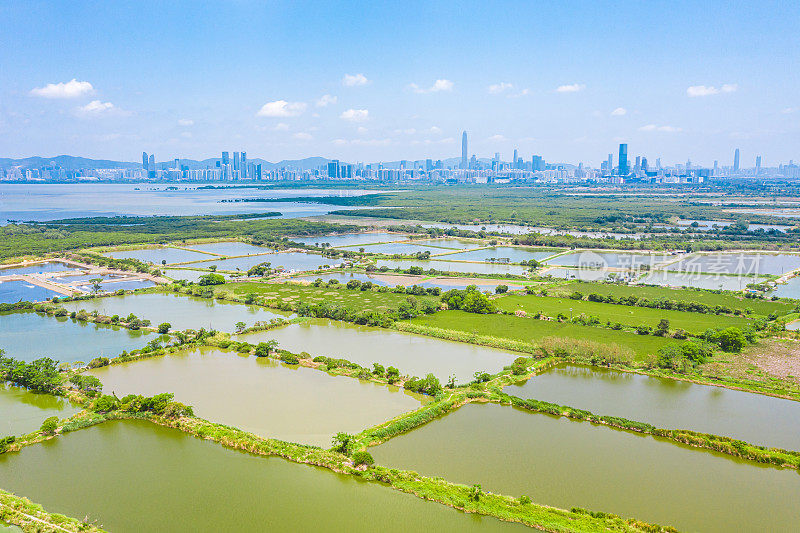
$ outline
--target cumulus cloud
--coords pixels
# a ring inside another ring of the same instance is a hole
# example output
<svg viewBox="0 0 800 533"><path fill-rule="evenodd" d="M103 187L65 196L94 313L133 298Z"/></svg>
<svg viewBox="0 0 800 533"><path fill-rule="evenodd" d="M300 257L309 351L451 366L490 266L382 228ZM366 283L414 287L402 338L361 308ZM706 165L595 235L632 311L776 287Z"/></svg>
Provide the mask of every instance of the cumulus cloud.
<svg viewBox="0 0 800 533"><path fill-rule="evenodd" d="M325 107L331 104L336 104L338 99L336 96L328 95L330 94L325 94L316 101L316 107Z"/></svg>
<svg viewBox="0 0 800 533"><path fill-rule="evenodd" d="M682 128L671 126L660 126L653 124L649 124L638 128L639 131L648 132L660 132L673 133L682 131Z"/></svg>
<svg viewBox="0 0 800 533"><path fill-rule="evenodd" d="M611 112L611 116L623 116L627 114L627 110L625 108L619 107L618 107Z"/></svg>
<svg viewBox="0 0 800 533"><path fill-rule="evenodd" d="M453 89L454 84L452 81L445 79L437 79L434 83L430 88L425 89L414 83L409 84L409 88L415 92L420 94L425 93L437 92L450 91Z"/></svg>
<svg viewBox="0 0 800 533"><path fill-rule="evenodd" d="M718 88L714 86L697 85L688 87L686 91L688 97L701 97L719 94L722 93L730 93L735 92L738 88L738 84L725 84Z"/></svg>
<svg viewBox="0 0 800 533"><path fill-rule="evenodd" d="M436 126L431 126L433 127L429 128L428 132L432 134L436 134L437 135L442 133L442 129Z"/></svg>
<svg viewBox="0 0 800 533"><path fill-rule="evenodd" d="M289 125L285 123L282 122L277 124L273 127L274 132L275 131L285 131L289 130Z"/></svg>
<svg viewBox="0 0 800 533"><path fill-rule="evenodd" d="M51 99L67 99L76 98L92 94L94 93L94 89L91 83L84 81L78 81L74 78L68 82L54 83L48 84L42 87L35 88L30 91L31 95Z"/></svg>
<svg viewBox="0 0 800 533"><path fill-rule="evenodd" d="M369 113L367 109L349 109L340 114L341 119L353 122L363 122L369 119Z"/></svg>
<svg viewBox="0 0 800 533"><path fill-rule="evenodd" d="M513 89L513 84L504 82L501 82L497 84L493 84L488 87L488 92L492 94L498 94L508 90Z"/></svg>
<svg viewBox="0 0 800 533"><path fill-rule="evenodd" d="M579 92L587 87L583 84L574 83L576 84L572 84L562 85L556 88L556 92L563 93L570 93Z"/></svg>
<svg viewBox="0 0 800 533"><path fill-rule="evenodd" d="M293 135L294 138L300 140L312 140L313 136L310 134L306 132L298 132Z"/></svg>
<svg viewBox="0 0 800 533"><path fill-rule="evenodd" d="M288 102L284 100L279 100L265 103L255 115L262 117L291 117L301 115L306 109L308 104L301 102Z"/></svg>
<svg viewBox="0 0 800 533"><path fill-rule="evenodd" d="M190 126L194 125L194 121L191 119L180 119L179 118L178 123L180 126Z"/></svg>
<svg viewBox="0 0 800 533"><path fill-rule="evenodd" d="M110 102L103 102L99 100L93 100L87 104L78 108L76 111L79 116L99 116L120 110Z"/></svg>
<svg viewBox="0 0 800 533"><path fill-rule="evenodd" d="M349 87L366 85L369 81L364 74L359 73L353 75L349 74L345 74L342 80L342 84Z"/></svg>

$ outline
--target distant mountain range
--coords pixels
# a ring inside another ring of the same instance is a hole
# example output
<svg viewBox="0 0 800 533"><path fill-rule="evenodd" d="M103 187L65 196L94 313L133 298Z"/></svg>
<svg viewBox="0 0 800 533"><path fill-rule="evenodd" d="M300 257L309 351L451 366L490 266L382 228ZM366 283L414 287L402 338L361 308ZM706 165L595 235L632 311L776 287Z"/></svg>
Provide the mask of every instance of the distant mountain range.
<svg viewBox="0 0 800 533"><path fill-rule="evenodd" d="M51 157L31 157L19 159L0 158L0 168L20 167L24 169L54 166L69 170L92 169L107 169L112 168L127 169L142 168L141 162L127 162L87 158L64 155ZM250 163L261 164L264 170L271 170L277 168L291 168L303 170L317 168L332 160L321 157L310 157L296 160L284 160L274 163L259 158L249 159ZM180 164L188 166L192 170L211 168L215 167L220 158L212 158L199 161L190 159L180 159ZM156 167L161 168L168 168L172 166L173 160L166 162L157 162Z"/></svg>

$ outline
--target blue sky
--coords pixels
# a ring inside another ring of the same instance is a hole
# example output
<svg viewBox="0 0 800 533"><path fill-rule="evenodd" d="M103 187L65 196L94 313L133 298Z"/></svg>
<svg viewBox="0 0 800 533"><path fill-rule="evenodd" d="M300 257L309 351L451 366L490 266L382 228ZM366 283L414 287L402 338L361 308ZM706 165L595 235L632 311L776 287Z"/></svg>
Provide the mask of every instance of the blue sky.
<svg viewBox="0 0 800 533"><path fill-rule="evenodd" d="M599 163L620 142L629 142L629 153L663 161L730 164L734 147L740 147L744 166L761 153L765 165L800 159L800 2L592 1L514 2L181 2L49 2L0 0L0 157L62 154L137 161L142 151L155 152L157 159L213 157L223 150L246 150L250 156L276 160L318 155L352 161L440 158L460 155L460 130L470 133L470 152L487 158L499 151L506 160L516 146L526 159L537 153L552 161Z"/></svg>

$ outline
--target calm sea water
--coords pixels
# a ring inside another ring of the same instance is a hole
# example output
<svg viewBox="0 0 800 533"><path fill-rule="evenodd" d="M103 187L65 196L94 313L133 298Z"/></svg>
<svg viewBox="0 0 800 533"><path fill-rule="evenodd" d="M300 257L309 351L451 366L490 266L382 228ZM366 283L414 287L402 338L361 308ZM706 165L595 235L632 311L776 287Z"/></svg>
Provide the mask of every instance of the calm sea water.
<svg viewBox="0 0 800 533"><path fill-rule="evenodd" d="M8 220L45 221L64 218L129 215L134 216L168 215L231 214L267 212L279 211L286 218L318 215L349 207L306 203L282 202L221 202L241 198L287 198L303 196L359 196L372 191L352 189L311 189L307 188L266 190L253 188L219 189L199 189L200 184L174 183L133 183L125 184L0 184L0 224L6 224Z"/></svg>

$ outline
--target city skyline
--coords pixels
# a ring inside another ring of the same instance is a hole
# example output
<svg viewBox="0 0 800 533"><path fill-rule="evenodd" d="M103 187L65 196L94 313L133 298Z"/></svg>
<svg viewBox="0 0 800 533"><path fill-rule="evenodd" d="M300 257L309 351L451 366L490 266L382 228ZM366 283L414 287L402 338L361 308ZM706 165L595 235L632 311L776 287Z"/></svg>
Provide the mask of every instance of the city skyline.
<svg viewBox="0 0 800 533"><path fill-rule="evenodd" d="M350 3L336 7L299 3L288 6L266 6L253 2L224 3L224 10L182 2L122 4L109 11L83 2L62 6L33 2L2 8L9 30L0 37L0 58L6 74L0 84L0 155L10 157L67 155L135 161L142 150L202 159L218 147L235 145L272 161L317 156L353 161L419 160L458 157L459 132L470 132L468 156L489 157L496 152L545 155L546 160L583 162L599 167L613 145L624 143L666 161L694 161L710 168L716 159L727 166L734 148L741 148L743 168L759 155L764 168L800 158L800 81L788 72L799 50L793 30L800 8L782 3L703 4L684 2L666 8L630 2L607 6L468 4L456 12L422 3L407 7ZM324 36L333 27L353 34L330 47ZM137 27L134 46L121 27ZM404 16L410 7L420 14L412 20ZM378 53L370 57L362 53L367 44ZM75 38L63 39L65 28ZM767 26L771 39L762 39Z"/></svg>

